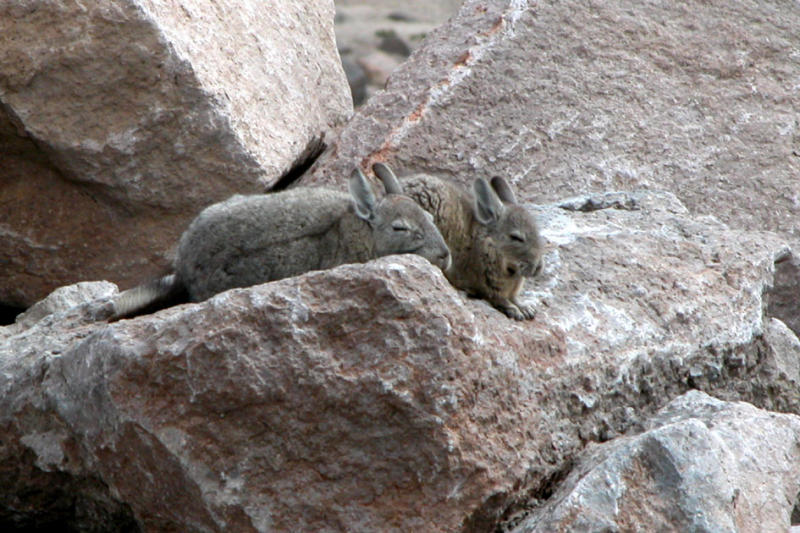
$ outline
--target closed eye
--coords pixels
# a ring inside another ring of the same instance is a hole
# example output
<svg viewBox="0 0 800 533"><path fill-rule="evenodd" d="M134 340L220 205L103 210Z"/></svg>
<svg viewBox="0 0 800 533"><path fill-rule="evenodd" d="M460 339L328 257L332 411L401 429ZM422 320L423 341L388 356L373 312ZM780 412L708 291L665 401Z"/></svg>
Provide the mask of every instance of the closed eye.
<svg viewBox="0 0 800 533"><path fill-rule="evenodd" d="M411 229L408 224L402 221L393 221L392 224L392 229L395 231L402 232L406 232L411 231Z"/></svg>
<svg viewBox="0 0 800 533"><path fill-rule="evenodd" d="M509 235L510 239L517 242L524 243L525 239L524 235L521 234L517 232L511 232Z"/></svg>

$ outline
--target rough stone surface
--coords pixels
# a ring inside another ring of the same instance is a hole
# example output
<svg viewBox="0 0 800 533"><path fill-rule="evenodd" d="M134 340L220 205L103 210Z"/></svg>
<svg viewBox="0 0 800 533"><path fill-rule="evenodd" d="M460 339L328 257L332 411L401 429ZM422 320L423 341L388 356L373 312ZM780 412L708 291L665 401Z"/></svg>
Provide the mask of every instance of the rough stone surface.
<svg viewBox="0 0 800 533"><path fill-rule="evenodd" d="M522 325L451 288L437 268L415 256L392 257L223 293L203 303L180 306L137 319L93 324L107 310L107 298L45 316L25 329L3 334L0 346L0 424L6 439L0 451L0 503L15 498L15 506L0 508L0 525L32 521L36 502L22 496L46 494L51 505L38 513L41 521L64 509L60 498L69 493L73 508L92 509L96 525L132 521L144 530L249 531L491 531L505 514L549 493L586 443L606 440L645 427L653 412L688 389L699 388L726 400L747 400L763 408L800 413L797 337L781 322L765 313L765 293L772 284L775 259L792 254L776 234L735 231L710 217L696 218L669 192L586 196L536 209L548 247L543 277L524 294L540 307L536 320ZM792 512L788 500L780 513Z"/></svg>
<svg viewBox="0 0 800 533"><path fill-rule="evenodd" d="M26 307L62 284L87 279L110 279L126 287L161 272L169 263L169 251L184 228L202 207L237 192L261 192L276 181L310 142L332 133L351 113L352 105L333 36L333 1L306 3L281 0L268 6L252 0L192 1L107 0L90 2L6 1L0 7L0 176L0 303Z"/></svg>
<svg viewBox="0 0 800 533"><path fill-rule="evenodd" d="M14 325L17 330L28 328L48 315L67 311L81 304L103 298L110 298L119 292L117 286L109 282L80 282L76 284L58 288L45 298L32 306L17 317Z"/></svg>
<svg viewBox="0 0 800 533"><path fill-rule="evenodd" d="M430 34L408 61L392 74L385 92L376 94L344 129L329 160L319 165L310 181L338 181L352 161L361 161L366 170L375 161L387 161L398 173L429 172L450 176L466 185L478 176L507 176L528 200L551 202L572 194L641 189L670 190L694 213L713 214L734 228L767 229L800 236L800 58L797 48L800 8L789 0L731 2L641 2L621 0L610 2L530 2L522 0L468 0L450 21Z"/></svg>
<svg viewBox="0 0 800 533"><path fill-rule="evenodd" d="M646 431L639 435L592 446L582 453L577 465L549 501L510 531L521 533L564 531L731 531L785 532L789 529L791 509L800 487L800 417L766 412L745 403L722 402L696 390L674 399L648 422Z"/></svg>

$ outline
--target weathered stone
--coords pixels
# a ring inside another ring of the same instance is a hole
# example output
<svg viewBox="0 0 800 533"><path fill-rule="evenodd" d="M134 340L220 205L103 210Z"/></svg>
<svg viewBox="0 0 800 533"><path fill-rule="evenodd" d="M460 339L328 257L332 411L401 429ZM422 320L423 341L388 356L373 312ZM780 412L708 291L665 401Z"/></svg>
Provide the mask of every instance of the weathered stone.
<svg viewBox="0 0 800 533"><path fill-rule="evenodd" d="M582 453L577 465L548 502L510 530L516 533L583 531L588 532L615 531L721 531L784 532L789 529L792 505L800 488L800 416L764 412L748 404L722 402L696 390L674 399L647 423L647 430L639 435L592 446Z"/></svg>
<svg viewBox="0 0 800 533"><path fill-rule="evenodd" d="M91 465L85 464L77 449L73 429L65 426L45 393L41 382L53 363L72 347L97 330L98 320L112 312L110 296L116 292L112 283L96 282L60 288L20 317L16 323L0 329L0 394L9 394L2 401L4 413L0 417L0 479L4 485L0 491L0 531L40 531L49 530L134 532L140 530L129 506L113 494Z"/></svg>
<svg viewBox="0 0 800 533"><path fill-rule="evenodd" d="M27 307L59 285L84 279L109 279L127 286L159 273L169 262L169 251L188 222L204 206L238 192L260 192L272 184L315 139L328 138L353 110L333 36L333 1L302 3L283 0L266 5L248 0L155 2L144 0L90 2L6 1L0 7L0 170L0 266L0 303Z"/></svg>
<svg viewBox="0 0 800 533"><path fill-rule="evenodd" d="M468 0L449 22L431 33L411 58L392 74L386 91L375 96L344 129L326 164L320 164L310 182L340 181L346 167L359 160L366 169L375 161L385 161L400 173L429 172L450 176L467 186L476 176L507 176L525 199L548 203L577 193L640 189L670 190L694 213L713 214L735 228L776 230L800 236L800 131L797 118L800 113L800 56L795 52L800 11L789 1L701 2L535 2L516 0Z"/></svg>
<svg viewBox="0 0 800 533"><path fill-rule="evenodd" d="M104 282L82 282L72 285L58 288L45 298L32 306L16 318L15 325L17 329L24 329L31 326L46 316L67 311L81 304L104 298L108 299L118 293L118 288L114 283Z"/></svg>
<svg viewBox="0 0 800 533"><path fill-rule="evenodd" d="M543 275L524 295L540 307L535 321L523 324L507 319L484 302L457 293L434 266L416 256L390 257L220 294L203 303L175 307L150 316L109 324L90 324L104 310L104 299L45 317L0 343L0 422L7 444L0 448L0 507L14 494L17 510L36 507L24 499L26 484L49 487L52 497L65 493L103 519L132 517L144 531L176 530L491 531L504 511L531 495L544 495L587 442L607 440L644 426L654 411L692 387L726 399L749 400L760 407L800 413L796 359L800 345L786 326L765 314L764 292L772 283L775 259L790 253L776 234L732 230L712 218L694 218L671 193L638 193L584 198L536 209L548 247ZM9 522L10 509L0 508L0 527ZM30 516L15 510L18 521Z"/></svg>

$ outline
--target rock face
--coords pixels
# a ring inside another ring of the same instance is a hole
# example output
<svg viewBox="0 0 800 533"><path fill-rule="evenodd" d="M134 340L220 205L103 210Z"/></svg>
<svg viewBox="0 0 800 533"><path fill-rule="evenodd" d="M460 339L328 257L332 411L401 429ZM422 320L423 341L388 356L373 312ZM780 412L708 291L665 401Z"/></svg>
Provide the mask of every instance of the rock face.
<svg viewBox="0 0 800 533"><path fill-rule="evenodd" d="M603 441L648 427L648 418L669 399L695 387L725 399L747 400L763 408L800 412L797 338L782 322L765 314L765 293L773 280L775 259L789 253L777 235L732 230L710 218L694 219L670 193L581 197L537 209L544 237L552 243L543 277L524 294L540 308L536 321L520 324L452 289L435 266L416 256L388 257L363 265L350 265L250 288L225 292L207 301L111 324L95 323L108 309L107 297L47 316L30 325L6 328L0 348L0 423L7 440L0 456L0 501L15 503L0 510L0 525L32 525L67 509L90 509L93 527L104 529L132 523L144 530L251 531L491 531L505 513L546 495L587 442ZM792 488L776 477L765 494L777 494ZM776 501L784 518L794 502Z"/></svg>
<svg viewBox="0 0 800 533"><path fill-rule="evenodd" d="M517 0L466 0L456 17L430 34L412 57L391 76L385 91L376 95L345 128L330 159L316 170L313 182L337 181L354 159L368 168L375 161L385 161L400 173L429 172L451 176L467 186L476 176L504 175L529 199L548 203L577 193L645 189L673 191L692 212L713 215L736 228L777 230L797 236L800 229L800 144L798 82L800 57L795 53L800 10L786 1L729 3L720 1L682 3L629 1L536 3Z"/></svg>
<svg viewBox="0 0 800 533"><path fill-rule="evenodd" d="M111 279L127 287L157 273L168 264L169 251L186 225L202 207L238 192L261 192L268 188L314 140L332 137L332 131L351 113L352 105L335 45L332 0L308 4L282 0L266 6L250 0L175 2L135 0L93 2L88 7L78 2L5 2L0 8L0 33L4 36L0 59L0 212L0 303L27 307L59 285L83 279Z"/></svg>
<svg viewBox="0 0 800 533"><path fill-rule="evenodd" d="M76 284L59 288L42 300L38 302L16 318L16 323L6 331L10 334L14 329L28 328L47 316L68 311L73 308L88 301L105 298L109 298L117 294L118 289L113 283L105 282L80 282Z"/></svg>
<svg viewBox="0 0 800 533"><path fill-rule="evenodd" d="M697 391L692 391L671 402L648 422L646 431L639 435L592 446L582 454L578 464L546 505L512 530L516 533L567 531L627 531L648 529L647 524L657 531L743 531L784 532L789 530L791 507L800 487L800 417L766 412L747 404L722 402Z"/></svg>

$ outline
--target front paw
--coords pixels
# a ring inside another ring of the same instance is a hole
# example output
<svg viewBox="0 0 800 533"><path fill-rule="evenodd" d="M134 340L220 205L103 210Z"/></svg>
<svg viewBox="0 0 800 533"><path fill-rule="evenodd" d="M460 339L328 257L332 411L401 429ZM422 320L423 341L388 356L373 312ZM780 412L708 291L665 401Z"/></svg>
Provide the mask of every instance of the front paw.
<svg viewBox="0 0 800 533"><path fill-rule="evenodd" d="M518 302L515 302L516 307L518 308L524 319L529 320L534 318L536 313L535 309L532 305L522 304Z"/></svg>
<svg viewBox="0 0 800 533"><path fill-rule="evenodd" d="M523 320L534 318L535 312L531 306L521 305L508 301L496 305L497 308L509 317L513 319L522 321Z"/></svg>

